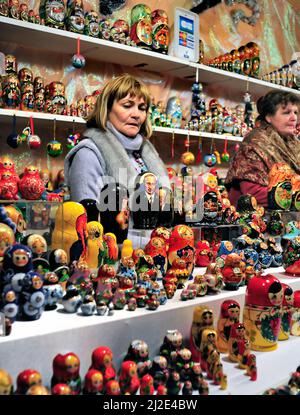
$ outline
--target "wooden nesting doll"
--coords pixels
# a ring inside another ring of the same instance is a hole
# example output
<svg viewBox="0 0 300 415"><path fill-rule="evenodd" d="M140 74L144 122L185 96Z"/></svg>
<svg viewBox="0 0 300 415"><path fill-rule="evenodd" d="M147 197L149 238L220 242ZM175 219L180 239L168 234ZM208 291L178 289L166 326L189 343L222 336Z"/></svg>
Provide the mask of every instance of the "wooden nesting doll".
<svg viewBox="0 0 300 415"><path fill-rule="evenodd" d="M287 340L289 337L291 331L292 317L294 309L294 293L292 288L286 284L282 283L283 291L283 300L281 312L281 325L278 340Z"/></svg>
<svg viewBox="0 0 300 415"><path fill-rule="evenodd" d="M281 310L283 298L283 289L279 280L274 276L270 274L263 276L255 276L249 281L246 292L245 304L243 316L247 334L250 338L251 346L251 350L266 351L276 350L277 346L277 342L280 330L281 318Z"/></svg>
<svg viewBox="0 0 300 415"><path fill-rule="evenodd" d="M190 334L189 347L192 353L193 360L196 362L200 362L200 350L202 339L202 334L203 330L208 328L213 329L213 313L212 309L206 306L198 306L194 308L192 325L191 326Z"/></svg>
<svg viewBox="0 0 300 415"><path fill-rule="evenodd" d="M283 267L285 268L285 272L292 275L297 276L300 274L300 237L296 236L288 241L283 253Z"/></svg>
<svg viewBox="0 0 300 415"><path fill-rule="evenodd" d="M217 324L218 341L217 339L218 350L223 353L226 353L228 350L228 343L230 334L231 326L234 324L239 322L240 314L240 306L238 302L234 300L225 300L221 306L221 310L220 317Z"/></svg>
<svg viewBox="0 0 300 415"><path fill-rule="evenodd" d="M268 181L268 208L274 210L290 210L292 203L292 184L291 180L293 174L291 168L287 164L283 163L275 163L272 167L269 172Z"/></svg>
<svg viewBox="0 0 300 415"><path fill-rule="evenodd" d="M194 232L189 226L185 225L176 225L171 234L168 255L168 261L171 266L173 262L177 257L184 259L191 278L194 267L195 259L194 236Z"/></svg>
<svg viewBox="0 0 300 415"><path fill-rule="evenodd" d="M300 211L300 176L295 174L293 174L291 179L292 189L292 205L291 210L296 211Z"/></svg>
<svg viewBox="0 0 300 415"><path fill-rule="evenodd" d="M295 336L300 336L300 290L296 290L295 292L294 290L294 302L293 307L294 307L292 316L291 327L291 334Z"/></svg>

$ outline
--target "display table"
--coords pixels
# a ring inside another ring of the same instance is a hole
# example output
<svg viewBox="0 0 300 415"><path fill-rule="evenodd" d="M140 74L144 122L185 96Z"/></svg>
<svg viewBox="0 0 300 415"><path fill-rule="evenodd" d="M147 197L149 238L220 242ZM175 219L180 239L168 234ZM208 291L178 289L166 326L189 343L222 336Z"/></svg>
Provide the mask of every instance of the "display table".
<svg viewBox="0 0 300 415"><path fill-rule="evenodd" d="M19 372L27 368L36 369L41 373L44 384L49 385L52 373L52 361L55 355L72 351L78 355L81 361L80 373L83 378L89 367L91 360L91 354L94 348L103 345L110 346L114 354L114 364L118 369L130 343L133 339L142 339L148 343L151 358L157 354L167 329L179 329L187 341L189 336L194 306L208 304L214 311L216 326L221 304L226 299L235 299L243 308L246 287L242 287L235 291L222 291L217 294L202 297L187 301L179 300L181 290L177 290L173 299L167 301L166 305L161 306L154 312L141 307L132 312L125 310L116 310L112 316L85 316L65 313L60 304L56 310L44 312L39 320L31 322L23 322L17 321L13 324L11 335L0 338L0 367L8 371L15 380ZM300 337L292 337L288 340L280 342L276 351L263 353L256 352L258 371L258 378L257 382L251 382L243 370L237 368L235 364L229 362L226 356L222 355L224 370L228 377L228 388L224 391L210 383L210 394L259 394L269 387L284 382L300 363ZM289 277L282 273L283 268L274 268L266 271L276 275L283 282L287 283L295 290L300 290L300 278ZM194 275L203 274L206 268L195 268Z"/></svg>

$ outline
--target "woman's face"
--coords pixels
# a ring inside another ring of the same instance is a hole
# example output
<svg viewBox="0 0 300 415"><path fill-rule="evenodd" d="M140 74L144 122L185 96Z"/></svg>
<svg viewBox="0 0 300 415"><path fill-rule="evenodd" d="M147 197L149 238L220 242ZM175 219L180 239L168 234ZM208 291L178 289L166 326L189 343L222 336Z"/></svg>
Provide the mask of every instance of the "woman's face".
<svg viewBox="0 0 300 415"><path fill-rule="evenodd" d="M298 108L296 104L289 103L285 106L280 105L276 111L275 115L270 115L266 116L266 120L280 133L278 134L285 135L294 134L295 132L297 122Z"/></svg>
<svg viewBox="0 0 300 415"><path fill-rule="evenodd" d="M146 120L147 112L147 106L144 99L141 97L132 96L129 94L118 101L116 99L113 103L111 110L108 115L108 119L115 128L121 133L129 137L135 137L139 132L141 127Z"/></svg>

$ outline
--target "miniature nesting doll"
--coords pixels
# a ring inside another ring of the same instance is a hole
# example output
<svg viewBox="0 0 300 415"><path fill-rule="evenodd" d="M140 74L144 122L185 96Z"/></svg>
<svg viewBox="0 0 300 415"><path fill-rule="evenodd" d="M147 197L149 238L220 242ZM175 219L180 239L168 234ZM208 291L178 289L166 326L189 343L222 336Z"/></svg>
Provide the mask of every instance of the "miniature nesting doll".
<svg viewBox="0 0 300 415"><path fill-rule="evenodd" d="M140 395L154 395L155 390L153 385L154 381L152 376L150 374L146 374L141 378L140 389Z"/></svg>
<svg viewBox="0 0 300 415"><path fill-rule="evenodd" d="M193 317L190 334L189 347L192 353L192 357L194 362L200 362L200 358L201 356L200 351L202 339L202 333L204 329L209 328L213 328L213 313L212 309L206 306L198 306L194 308Z"/></svg>
<svg viewBox="0 0 300 415"><path fill-rule="evenodd" d="M223 280L225 285L225 289L232 290L237 290L241 284L244 278L242 269L242 257L236 253L231 253L226 257L224 266L222 270Z"/></svg>
<svg viewBox="0 0 300 415"><path fill-rule="evenodd" d="M179 330L175 329L176 330L167 330L164 338L163 343L160 347L160 355L166 358L167 359L169 364L171 364L173 358L176 354L176 352L182 348L183 348L183 336L181 332Z"/></svg>
<svg viewBox="0 0 300 415"><path fill-rule="evenodd" d="M45 185L40 177L38 167L31 165L25 168L23 176L19 183L19 189L23 198L29 200L36 200L40 199L42 195L45 190Z"/></svg>
<svg viewBox="0 0 300 415"><path fill-rule="evenodd" d="M88 264L91 269L95 269L99 267L98 258L100 250L104 251L103 244L103 227L101 223L96 221L92 221L87 223L87 255L86 260Z"/></svg>
<svg viewBox="0 0 300 415"><path fill-rule="evenodd" d="M209 264L205 272L204 276L206 280L208 293L216 293L220 291L223 287L224 283L223 284L223 279L221 269L218 264L213 262Z"/></svg>
<svg viewBox="0 0 300 415"><path fill-rule="evenodd" d="M295 174L293 174L291 179L292 189L292 205L291 210L298 211L300 211L300 176Z"/></svg>
<svg viewBox="0 0 300 415"><path fill-rule="evenodd" d="M240 312L240 306L238 302L234 300L225 300L221 306L221 311L217 326L218 339L217 342L218 350L223 353L226 353L228 350L228 343L230 334L231 326L234 324L239 322Z"/></svg>
<svg viewBox="0 0 300 415"><path fill-rule="evenodd" d="M59 278L57 274L53 272L50 271L45 273L44 277L43 290L45 297L45 310L53 310L57 308L57 302L63 298L63 291L62 287L59 283Z"/></svg>
<svg viewBox="0 0 300 415"><path fill-rule="evenodd" d="M268 205L269 209L277 210L290 210L292 203L292 185L291 180L293 174L291 168L287 164L283 163L275 163L272 167L269 172L268 195Z"/></svg>
<svg viewBox="0 0 300 415"><path fill-rule="evenodd" d="M196 257L195 262L196 266L201 267L207 267L209 264L211 260L212 255L210 251L210 247L209 242L205 240L201 240L200 242L199 240L196 246Z"/></svg>
<svg viewBox="0 0 300 415"><path fill-rule="evenodd" d="M124 359L123 358L124 361L129 360L134 361L137 365L137 371L138 375L140 378L148 372L151 366L151 362L149 358L149 350L148 346L146 342L142 340L135 340L131 342L126 355Z"/></svg>
<svg viewBox="0 0 300 415"><path fill-rule="evenodd" d="M9 373L2 369L0 369L0 396L3 395L9 395L13 394L13 382L11 377Z"/></svg>
<svg viewBox="0 0 300 415"><path fill-rule="evenodd" d="M194 267L195 256L194 239L194 232L189 226L185 225L178 225L174 227L170 237L170 241L168 253L168 261L171 266L173 262L177 257L181 258L185 260L187 269L191 278Z"/></svg>
<svg viewBox="0 0 300 415"><path fill-rule="evenodd" d="M277 342L280 330L281 318L281 310L283 298L283 289L279 280L271 274L268 274L264 276L255 276L249 281L246 292L245 304L243 316L246 331L249 336L252 350L265 351L275 350L277 347Z"/></svg>
<svg viewBox="0 0 300 415"><path fill-rule="evenodd" d="M17 385L16 394L21 395L25 395L28 390L31 386L38 385L38 386L42 385L42 379L41 375L38 371L31 369L26 369L18 374L16 384L17 382Z"/></svg>
<svg viewBox="0 0 300 415"><path fill-rule="evenodd" d="M101 346L93 350L92 355L92 360L91 364L90 369L94 369L98 370L103 374L103 378L104 386L107 387L107 383L112 380L115 380L116 376L116 371L113 365L113 353L109 347L105 346Z"/></svg>
<svg viewBox="0 0 300 415"><path fill-rule="evenodd" d="M137 375L137 366L135 362L128 360L123 362L121 365L120 373L119 377L119 381L122 394L124 394L135 395L137 392L140 386L140 381Z"/></svg>
<svg viewBox="0 0 300 415"><path fill-rule="evenodd" d="M71 388L74 396L80 394L81 390L81 378L79 373L80 371L80 361L77 355L73 352L69 352L64 355L60 354L56 355L53 360L53 375L51 379L51 389L55 385L60 383L64 383L68 384Z"/></svg>
<svg viewBox="0 0 300 415"><path fill-rule="evenodd" d="M94 369L89 369L85 376L84 382L83 393L85 395L101 395L103 391L103 377L102 373L98 370Z"/></svg>
<svg viewBox="0 0 300 415"><path fill-rule="evenodd" d="M158 355L154 357L151 366L149 370L149 375L150 373L154 380L154 386L156 390L160 385L165 385L170 374L169 372L167 359L163 356Z"/></svg>
<svg viewBox="0 0 300 415"><path fill-rule="evenodd" d="M121 391L119 382L116 380L111 380L106 383L105 391L106 395L110 395L115 396L121 395Z"/></svg>
<svg viewBox="0 0 300 415"><path fill-rule="evenodd" d="M283 291L283 300L281 312L281 326L278 338L278 340L287 340L289 337L291 331L292 317L294 310L294 293L292 288L286 284L282 283Z"/></svg>
<svg viewBox="0 0 300 415"><path fill-rule="evenodd" d="M145 253L150 255L153 259L155 265L159 272L159 278L161 278L166 274L168 262L167 257L166 244L164 239L156 236L157 237L151 237L150 241L148 243L145 247Z"/></svg>

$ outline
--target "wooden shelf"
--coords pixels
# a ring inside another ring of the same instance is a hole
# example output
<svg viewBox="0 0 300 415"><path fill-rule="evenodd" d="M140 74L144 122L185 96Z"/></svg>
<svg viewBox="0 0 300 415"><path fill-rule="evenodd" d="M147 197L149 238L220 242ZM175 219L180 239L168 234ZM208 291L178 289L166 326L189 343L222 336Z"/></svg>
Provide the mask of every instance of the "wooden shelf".
<svg viewBox="0 0 300 415"><path fill-rule="evenodd" d="M218 134L203 132L195 131L191 131L183 129L177 129L162 127L153 127L153 134L162 133L167 134L171 134L174 132L175 135L181 135L188 136L186 135L197 137L201 136L203 138L223 140L227 139L229 141L241 142L243 141L243 137L230 135L226 134Z"/></svg>

